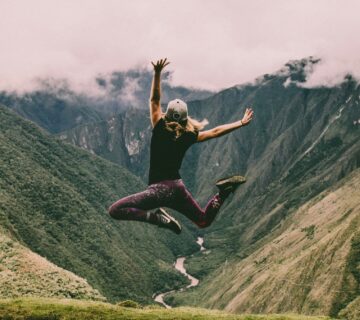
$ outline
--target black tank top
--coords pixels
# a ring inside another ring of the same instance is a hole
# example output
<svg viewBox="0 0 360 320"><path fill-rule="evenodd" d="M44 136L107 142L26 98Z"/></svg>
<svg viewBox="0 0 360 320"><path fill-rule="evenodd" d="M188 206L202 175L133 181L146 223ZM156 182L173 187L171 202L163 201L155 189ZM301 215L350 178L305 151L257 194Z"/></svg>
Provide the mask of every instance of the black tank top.
<svg viewBox="0 0 360 320"><path fill-rule="evenodd" d="M184 132L179 138L175 139L175 133L166 129L165 125L165 121L162 117L156 124L152 132L150 151L149 185L164 180L173 180L181 178L179 171L185 154L188 148L197 141L198 132Z"/></svg>

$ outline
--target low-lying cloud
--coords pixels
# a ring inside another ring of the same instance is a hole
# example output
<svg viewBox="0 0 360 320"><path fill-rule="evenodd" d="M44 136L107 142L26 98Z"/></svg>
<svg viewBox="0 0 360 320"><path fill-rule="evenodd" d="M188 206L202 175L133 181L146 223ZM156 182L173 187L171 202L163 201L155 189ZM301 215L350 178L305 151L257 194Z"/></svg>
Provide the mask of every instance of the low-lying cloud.
<svg viewBox="0 0 360 320"><path fill-rule="evenodd" d="M99 74L109 74L117 70L122 71L134 68L151 68L150 61L167 56L171 62L167 69L173 72L172 81L173 85L182 85L215 90L250 81L264 73L271 73L279 69L289 60L300 59L312 55L322 58L321 62L307 80L307 86L334 85L342 81L345 75L350 73L360 79L360 42L358 34L360 23L358 16L360 5L359 1L309 0L302 1L290 0L267 1L263 0L252 1L190 0L174 1L152 0L117 1L83 0L64 1L32 0L27 1L13 0L0 2L0 9L3 14L0 24L1 51L0 58L0 90L29 91L44 85L44 79L61 79L77 91L90 91L97 94L104 93L96 80ZM129 90L136 90L136 83L128 83ZM130 91L128 98L133 99ZM126 99L126 94L121 96Z"/></svg>

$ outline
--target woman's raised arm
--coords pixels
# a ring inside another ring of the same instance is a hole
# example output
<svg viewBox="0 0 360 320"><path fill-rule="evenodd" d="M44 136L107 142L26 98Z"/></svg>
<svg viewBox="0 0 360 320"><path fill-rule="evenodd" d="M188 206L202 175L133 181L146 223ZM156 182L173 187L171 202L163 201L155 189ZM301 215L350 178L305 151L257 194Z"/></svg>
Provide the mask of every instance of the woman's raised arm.
<svg viewBox="0 0 360 320"><path fill-rule="evenodd" d="M160 85L161 77L161 70L171 62L167 62L167 58L164 59L158 60L155 65L153 62L151 62L154 68L154 76L153 78L151 91L150 98L150 109L151 121L153 128L160 119L162 115L160 100L161 94L161 83Z"/></svg>
<svg viewBox="0 0 360 320"><path fill-rule="evenodd" d="M250 108L247 108L243 117L242 120L237 121L232 123L221 125L212 129L200 132L199 131L197 142L202 142L210 139L219 137L228 133L238 128L246 125L249 124L252 119L254 111Z"/></svg>

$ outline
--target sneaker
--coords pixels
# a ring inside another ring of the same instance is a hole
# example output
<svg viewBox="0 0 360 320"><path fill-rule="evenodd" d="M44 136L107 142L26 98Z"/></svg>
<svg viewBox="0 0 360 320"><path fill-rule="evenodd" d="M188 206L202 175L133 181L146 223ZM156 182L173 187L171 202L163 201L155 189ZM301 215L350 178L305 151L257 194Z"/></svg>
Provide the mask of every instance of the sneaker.
<svg viewBox="0 0 360 320"><path fill-rule="evenodd" d="M238 176L237 175L230 177L221 179L216 182L216 186L219 188L220 194L228 195L229 194L235 191L238 186L246 182L246 178L242 176Z"/></svg>
<svg viewBox="0 0 360 320"><path fill-rule="evenodd" d="M161 208L157 209L155 212L156 216L157 214L158 221L157 225L161 228L166 228L171 230L177 234L180 234L182 230L181 226L178 221L163 209Z"/></svg>

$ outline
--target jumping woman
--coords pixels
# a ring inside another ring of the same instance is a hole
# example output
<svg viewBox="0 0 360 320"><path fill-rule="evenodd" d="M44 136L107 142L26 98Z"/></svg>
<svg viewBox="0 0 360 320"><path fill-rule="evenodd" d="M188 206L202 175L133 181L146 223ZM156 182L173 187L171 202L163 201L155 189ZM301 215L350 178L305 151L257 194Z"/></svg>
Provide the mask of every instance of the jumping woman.
<svg viewBox="0 0 360 320"><path fill-rule="evenodd" d="M150 152L149 186L146 190L123 198L112 204L108 210L111 217L120 220L133 220L147 222L171 230L177 234L181 233L181 227L178 221L161 207L167 207L180 212L201 228L207 227L212 223L225 200L236 188L240 184L245 182L245 178L241 176L234 176L216 181L219 192L212 197L204 209L201 208L184 185L179 173L182 161L187 150L193 144L222 136L236 129L249 124L252 119L253 113L252 108L247 108L242 120L219 126L209 130L201 131L205 125L189 117L186 103L179 99L169 101L165 115L161 109L160 99L161 93L160 79L163 68L169 64L166 58L153 63L154 71L150 100L150 110L152 129Z"/></svg>

